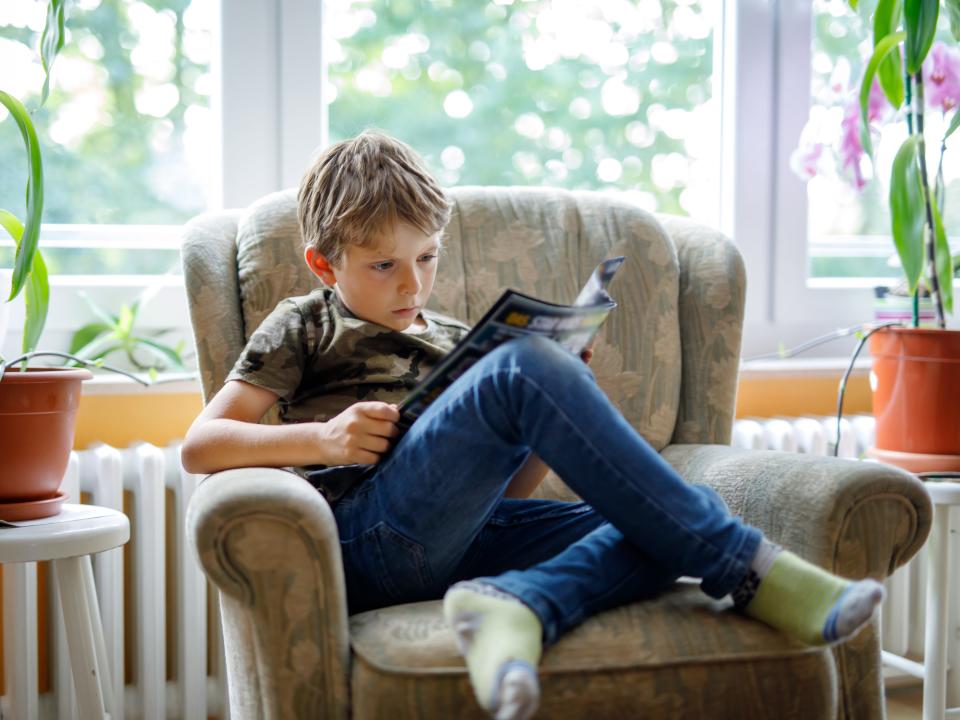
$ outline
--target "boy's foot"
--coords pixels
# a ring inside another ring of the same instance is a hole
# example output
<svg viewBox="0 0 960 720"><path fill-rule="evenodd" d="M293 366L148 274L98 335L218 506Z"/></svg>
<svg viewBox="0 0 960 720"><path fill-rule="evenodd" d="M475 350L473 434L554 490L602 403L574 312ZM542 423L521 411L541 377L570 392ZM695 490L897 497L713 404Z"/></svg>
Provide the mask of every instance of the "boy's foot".
<svg viewBox="0 0 960 720"><path fill-rule="evenodd" d="M868 622L885 595L882 585L873 579L850 581L832 574L765 540L752 564L750 576L734 594L735 604L747 614L811 645L822 645L842 642L851 638Z"/></svg>
<svg viewBox="0 0 960 720"><path fill-rule="evenodd" d="M533 715L539 705L539 686L536 669L542 652L542 626L536 615L517 598L485 583L469 581L457 583L446 592L443 602L444 616L456 635L459 649L466 661L472 686L479 704L498 720L525 720Z"/></svg>

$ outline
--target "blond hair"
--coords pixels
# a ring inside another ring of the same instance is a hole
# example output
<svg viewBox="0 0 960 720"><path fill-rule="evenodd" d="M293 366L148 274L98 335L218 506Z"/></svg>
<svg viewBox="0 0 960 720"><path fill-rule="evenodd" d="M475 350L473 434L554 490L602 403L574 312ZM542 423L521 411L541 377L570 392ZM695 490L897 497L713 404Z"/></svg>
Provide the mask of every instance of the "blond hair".
<svg viewBox="0 0 960 720"><path fill-rule="evenodd" d="M298 220L305 245L313 247L333 265L338 266L348 245L372 246L381 234L400 222L405 222L428 234L438 233L446 226L450 216L450 206L442 190L423 165L416 153L407 145L378 131L367 130L354 138L336 143L322 152L302 180L298 196Z"/></svg>

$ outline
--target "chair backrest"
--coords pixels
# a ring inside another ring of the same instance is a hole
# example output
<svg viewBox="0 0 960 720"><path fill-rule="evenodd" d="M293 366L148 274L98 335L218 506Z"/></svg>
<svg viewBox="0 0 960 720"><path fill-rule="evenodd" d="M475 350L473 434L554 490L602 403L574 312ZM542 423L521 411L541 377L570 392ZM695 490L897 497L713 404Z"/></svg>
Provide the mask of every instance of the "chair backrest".
<svg viewBox="0 0 960 720"><path fill-rule="evenodd" d="M445 234L445 250L430 307L474 323L507 286L550 300L569 303L600 259L621 253L628 258L610 289L618 304L599 337L592 366L599 383L631 423L658 451L671 442L728 442L733 415L743 310L744 273L740 254L726 237L682 218L656 217L610 194L545 189L463 187L449 191L454 214ZM267 196L245 210L206 214L186 227L183 248L184 271L205 399L218 390L249 335L282 298L309 292L319 282L306 267L296 219L296 194L292 189Z"/></svg>

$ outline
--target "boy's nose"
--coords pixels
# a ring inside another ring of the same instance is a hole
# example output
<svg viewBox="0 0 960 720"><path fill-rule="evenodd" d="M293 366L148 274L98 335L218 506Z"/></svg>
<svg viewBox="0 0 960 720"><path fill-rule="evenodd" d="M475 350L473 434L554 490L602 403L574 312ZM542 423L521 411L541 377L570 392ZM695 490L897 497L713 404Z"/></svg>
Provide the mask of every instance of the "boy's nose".
<svg viewBox="0 0 960 720"><path fill-rule="evenodd" d="M399 291L404 294L416 295L422 287L420 280L416 271L412 269L410 269L405 272L401 278L399 286Z"/></svg>

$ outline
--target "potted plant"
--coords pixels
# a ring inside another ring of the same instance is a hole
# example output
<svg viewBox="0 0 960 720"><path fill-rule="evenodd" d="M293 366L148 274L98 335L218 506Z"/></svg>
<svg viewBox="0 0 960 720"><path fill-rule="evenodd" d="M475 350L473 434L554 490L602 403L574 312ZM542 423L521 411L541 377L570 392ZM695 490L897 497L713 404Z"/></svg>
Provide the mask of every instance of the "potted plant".
<svg viewBox="0 0 960 720"><path fill-rule="evenodd" d="M858 189L865 185L862 163L874 160L873 134L888 123L904 123L908 132L892 162L889 183L890 230L907 292L912 300L912 320L907 325L874 328L869 339L873 365L871 381L874 390L873 407L877 423L875 457L915 470L960 469L960 332L946 329L946 317L953 309L953 264L942 217L946 199L941 167L948 140L960 125L960 51L960 0L878 0L870 9L860 8L862 18L872 26L872 45L856 96L847 108L836 150L839 162ZM793 160L801 175L812 176L825 148L803 140ZM942 137L933 138L925 119L933 108L953 117ZM928 298L934 309L935 327L920 327L920 297ZM952 41L935 43L938 28L949 23ZM929 162L928 148L939 149L939 166L935 171ZM857 0L849 0L852 10L857 10Z"/></svg>
<svg viewBox="0 0 960 720"><path fill-rule="evenodd" d="M43 208L44 184L40 144L30 114L21 102L0 90L0 101L19 128L27 158L26 211L23 222L12 212L0 208L0 225L14 240L16 248L8 303L23 292L26 311L22 343L23 356L10 361L0 357L0 457L4 458L0 478L0 519L26 519L56 514L63 499L59 489L72 448L76 413L79 403L80 383L93 376L88 370L79 368L27 368L27 361L34 355L46 318L49 299L49 287L46 267L38 245ZM51 65L64 43L65 20L65 0L51 0L41 41L40 56L45 75L40 101L41 106L47 98Z"/></svg>

